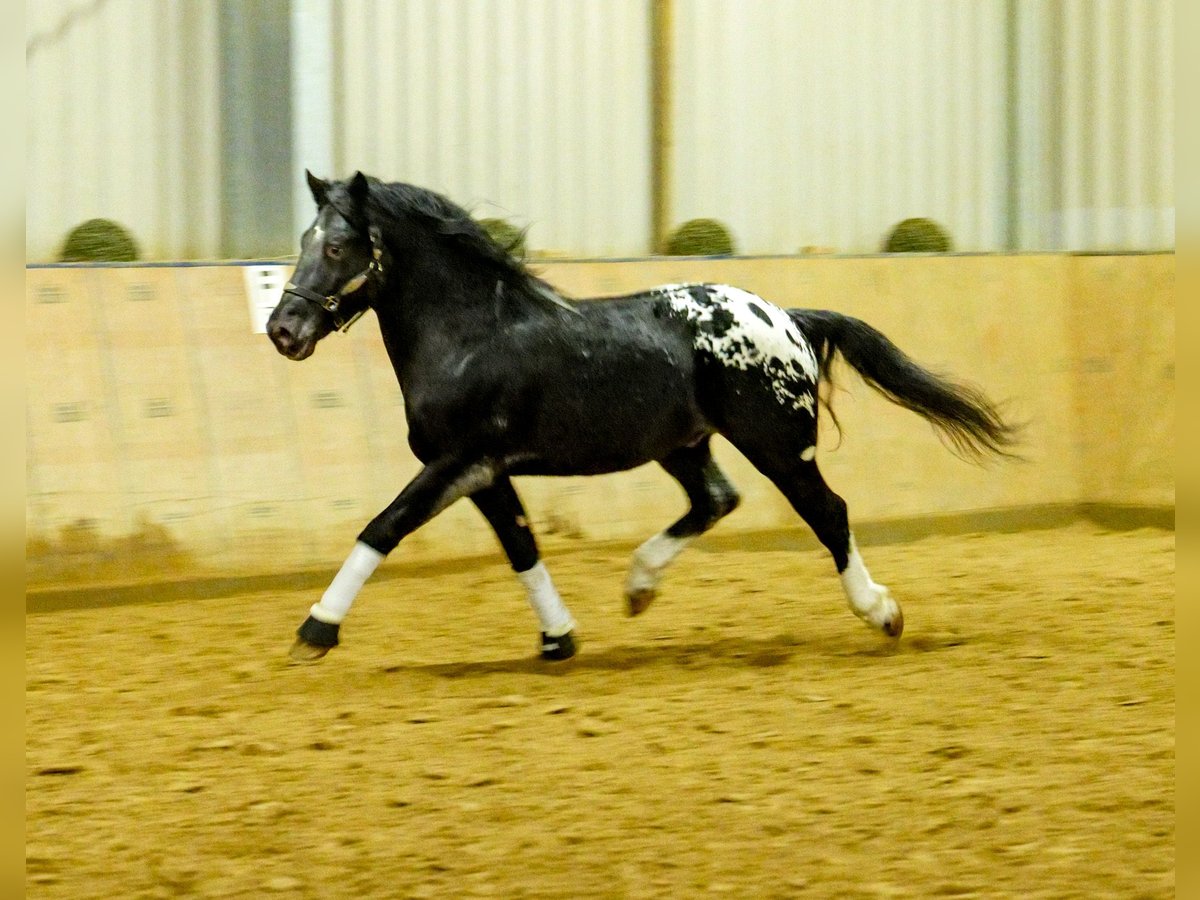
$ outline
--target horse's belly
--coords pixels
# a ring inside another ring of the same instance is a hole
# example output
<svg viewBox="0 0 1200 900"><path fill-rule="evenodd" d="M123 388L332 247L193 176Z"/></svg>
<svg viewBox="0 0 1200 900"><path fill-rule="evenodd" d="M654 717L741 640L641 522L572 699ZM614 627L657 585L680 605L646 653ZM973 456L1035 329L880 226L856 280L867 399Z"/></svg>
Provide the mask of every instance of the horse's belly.
<svg viewBox="0 0 1200 900"><path fill-rule="evenodd" d="M655 320L647 307L617 316L580 321L571 331L513 332L494 353L475 355L470 366L408 398L410 430L428 457L469 450L492 457L516 474L585 475L626 470L661 458L683 444L695 442L712 431L701 412L696 399L695 352L685 328L676 322Z"/></svg>
<svg viewBox="0 0 1200 900"><path fill-rule="evenodd" d="M682 444L695 442L712 431L694 402L694 384L677 369L666 372L644 372L642 379L593 377L585 373L568 378L542 396L529 437L530 448L548 474L594 474L626 470L661 458Z"/></svg>
<svg viewBox="0 0 1200 900"><path fill-rule="evenodd" d="M600 415L591 420L566 422L562 425L540 429L530 454L548 474L596 474L627 470L661 458L681 445L696 442L712 431L701 419L687 415L684 410L663 410L647 411L644 417L638 416L636 408L611 417Z"/></svg>

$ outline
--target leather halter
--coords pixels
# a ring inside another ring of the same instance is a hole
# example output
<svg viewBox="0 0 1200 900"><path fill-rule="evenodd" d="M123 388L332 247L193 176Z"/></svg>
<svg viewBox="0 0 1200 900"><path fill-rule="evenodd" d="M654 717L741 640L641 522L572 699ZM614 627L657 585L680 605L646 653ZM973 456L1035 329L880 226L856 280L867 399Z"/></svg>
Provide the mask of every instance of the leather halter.
<svg viewBox="0 0 1200 900"><path fill-rule="evenodd" d="M372 279L382 280L384 273L382 262L383 245L380 229L372 224L368 230L372 248L372 258L366 269L347 280L337 292L326 295L322 295L308 288L296 285L290 281L283 287L283 294L291 294L319 305L331 315L336 329L345 332L368 310L369 303L347 318L341 313L341 303L344 298L356 292Z"/></svg>

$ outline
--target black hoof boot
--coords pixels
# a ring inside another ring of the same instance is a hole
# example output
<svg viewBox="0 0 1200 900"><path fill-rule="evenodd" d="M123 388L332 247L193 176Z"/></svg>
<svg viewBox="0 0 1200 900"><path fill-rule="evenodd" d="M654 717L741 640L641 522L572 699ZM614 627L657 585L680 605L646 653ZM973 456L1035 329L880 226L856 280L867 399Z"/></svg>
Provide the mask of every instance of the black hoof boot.
<svg viewBox="0 0 1200 900"><path fill-rule="evenodd" d="M339 643L339 625L321 622L310 615L297 631L297 639L289 654L294 660L301 662L312 662L320 659L331 649Z"/></svg>
<svg viewBox="0 0 1200 900"><path fill-rule="evenodd" d="M576 643L570 631L562 635L552 637L543 632L541 636L541 659L552 661L562 661L572 658L576 653Z"/></svg>

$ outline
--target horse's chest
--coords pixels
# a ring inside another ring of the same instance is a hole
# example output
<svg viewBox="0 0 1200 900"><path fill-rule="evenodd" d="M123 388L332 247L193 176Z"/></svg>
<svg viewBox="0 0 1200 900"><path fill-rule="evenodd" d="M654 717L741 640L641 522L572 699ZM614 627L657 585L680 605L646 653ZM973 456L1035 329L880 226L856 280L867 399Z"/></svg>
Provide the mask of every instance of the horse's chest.
<svg viewBox="0 0 1200 900"><path fill-rule="evenodd" d="M420 390L411 390L405 394L405 409L408 428L408 442L415 456L423 462L443 455L451 444L456 444L469 437L480 421L481 411L477 409L478 405L456 391Z"/></svg>

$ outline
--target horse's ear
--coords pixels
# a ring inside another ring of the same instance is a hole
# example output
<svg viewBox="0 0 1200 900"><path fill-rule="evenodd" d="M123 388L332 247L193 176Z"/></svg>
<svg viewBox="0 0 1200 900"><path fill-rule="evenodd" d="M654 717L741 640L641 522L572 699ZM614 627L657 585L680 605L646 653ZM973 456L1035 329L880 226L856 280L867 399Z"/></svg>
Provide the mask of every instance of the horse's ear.
<svg viewBox="0 0 1200 900"><path fill-rule="evenodd" d="M351 179L348 186L348 192L357 207L361 208L365 206L367 200L369 188L367 179L361 171L357 171Z"/></svg>
<svg viewBox="0 0 1200 900"><path fill-rule="evenodd" d="M327 196L329 184L316 176L306 169L305 171L307 182L315 202L319 208L323 206L327 203Z"/></svg>

